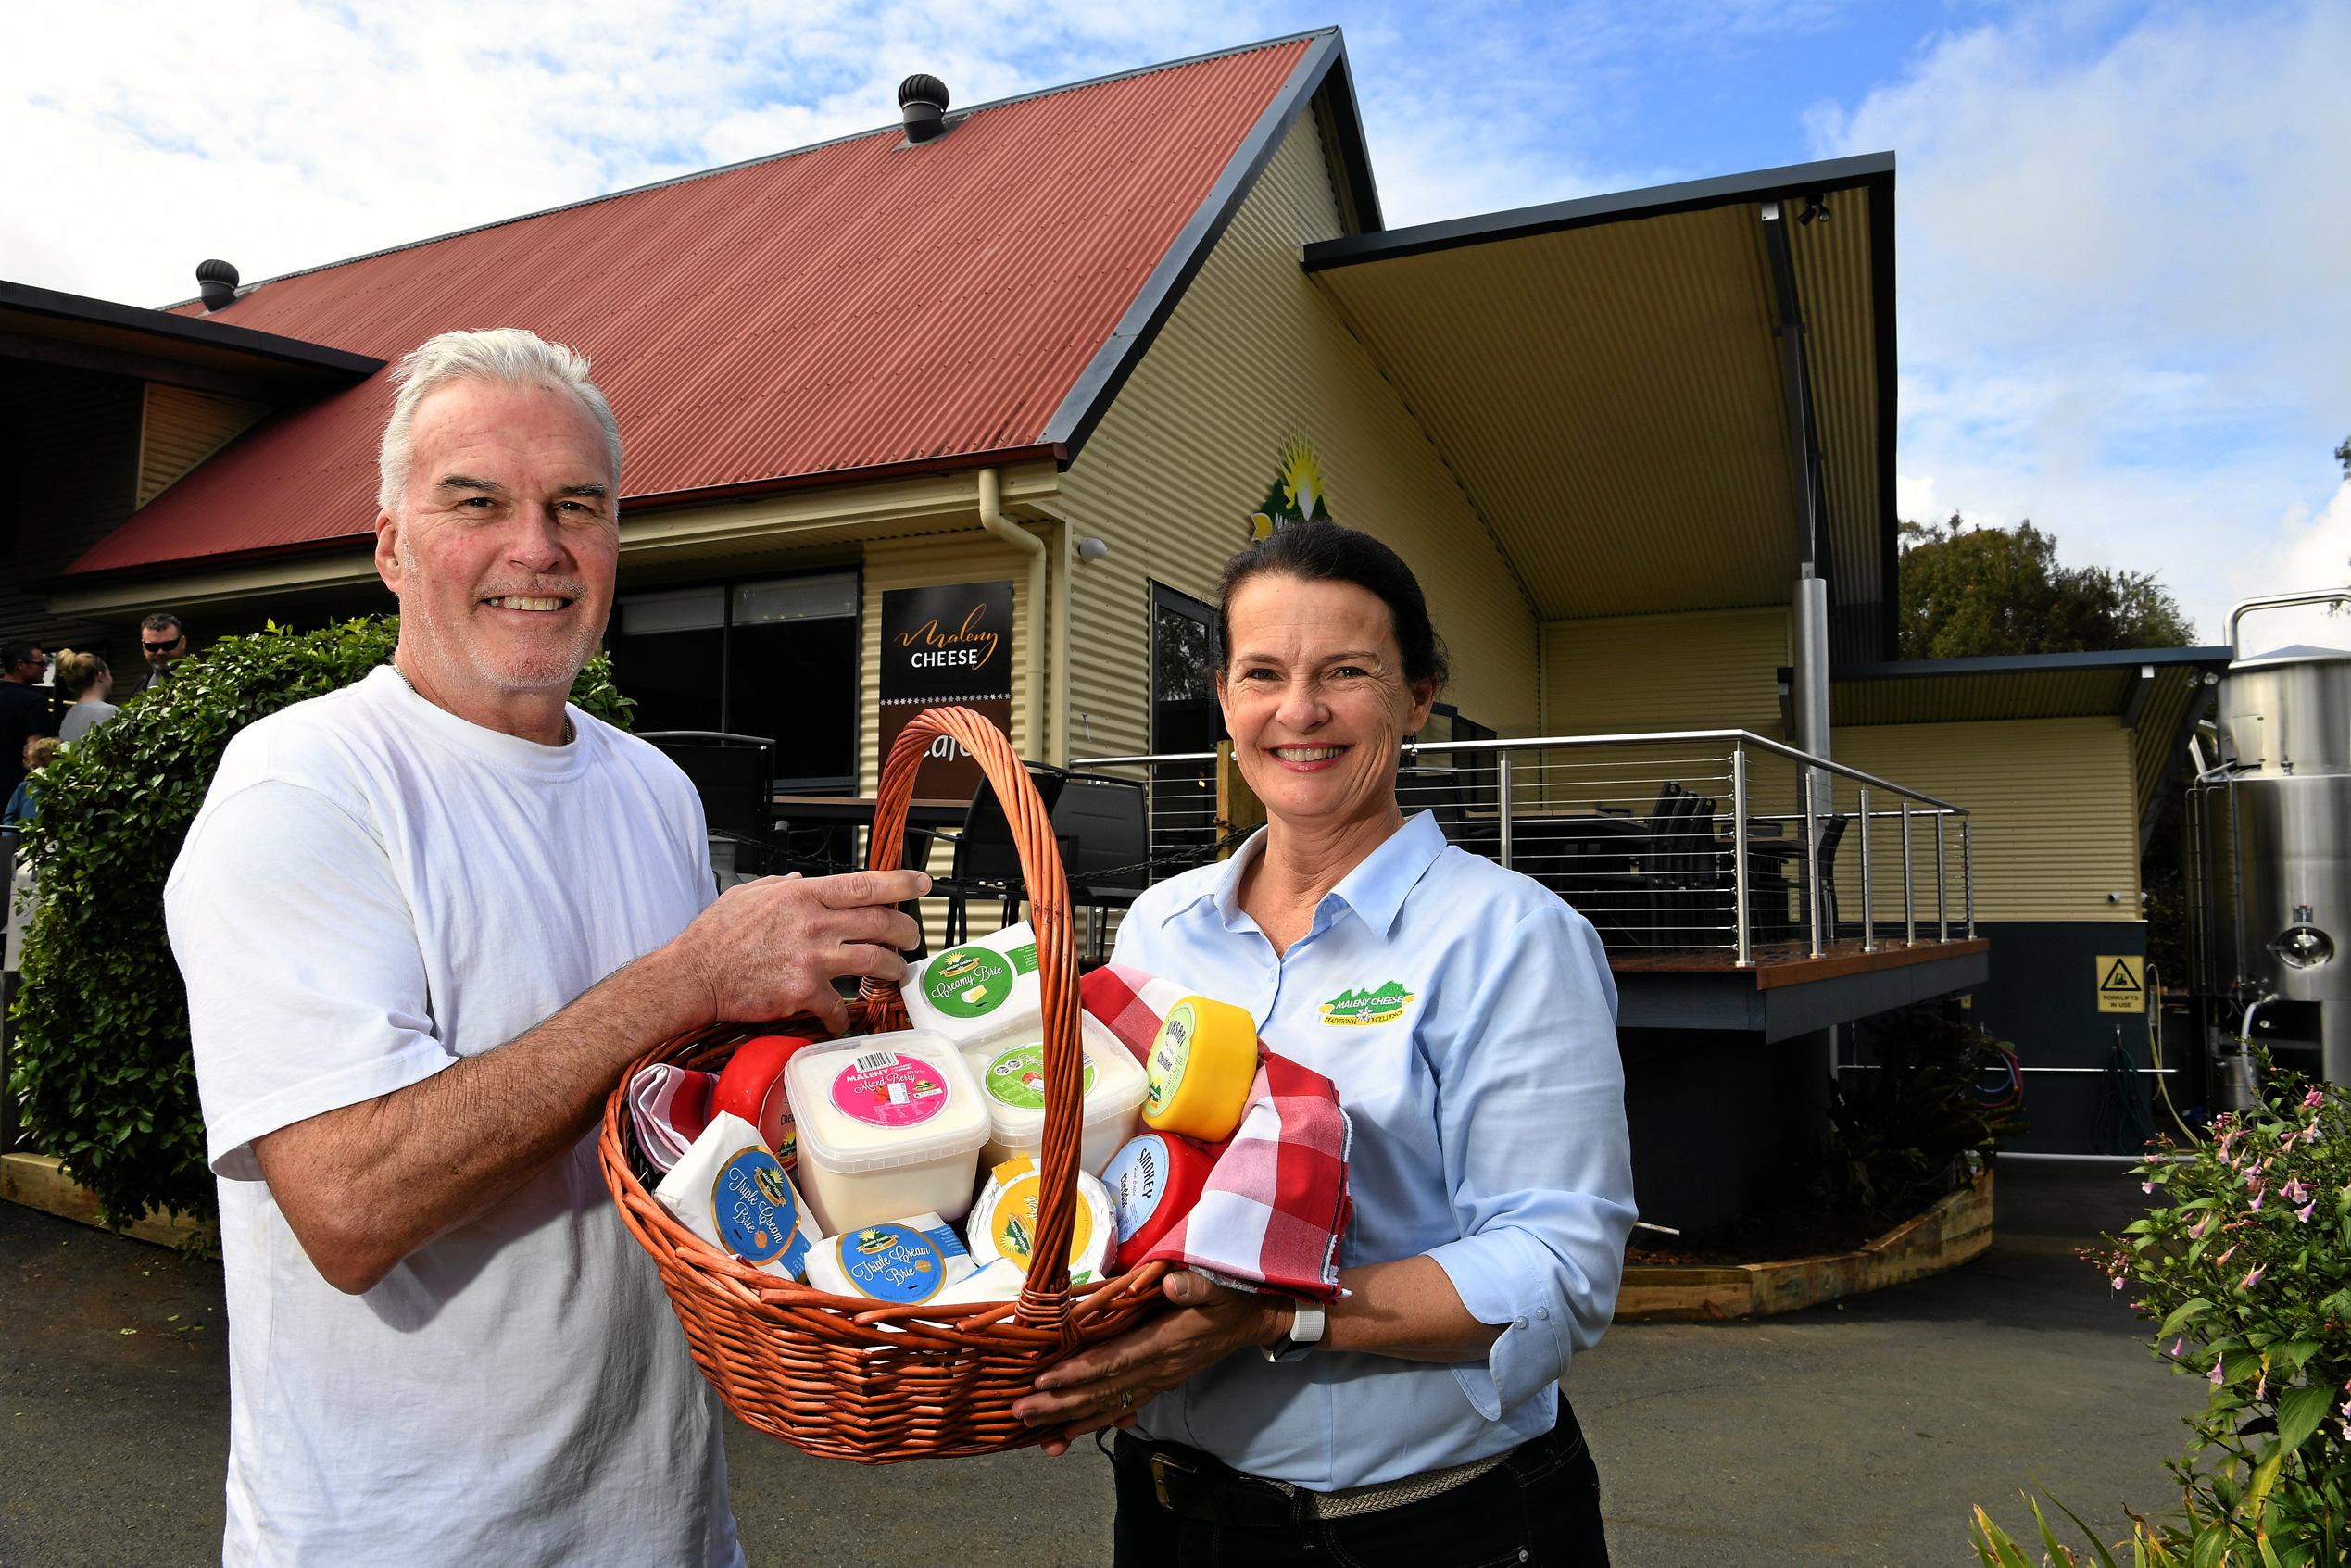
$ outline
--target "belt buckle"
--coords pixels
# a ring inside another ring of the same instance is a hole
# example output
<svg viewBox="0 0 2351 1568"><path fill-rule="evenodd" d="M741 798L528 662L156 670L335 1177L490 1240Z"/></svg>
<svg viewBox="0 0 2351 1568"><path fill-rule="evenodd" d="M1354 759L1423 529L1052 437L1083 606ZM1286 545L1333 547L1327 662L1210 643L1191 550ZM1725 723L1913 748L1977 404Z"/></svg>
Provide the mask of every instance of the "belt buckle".
<svg viewBox="0 0 2351 1568"><path fill-rule="evenodd" d="M1150 1466L1157 1499L1162 1507L1174 1510L1176 1506L1172 1499L1167 1476L1171 1471L1188 1479L1198 1474L1198 1466L1157 1449L1150 1454Z"/></svg>

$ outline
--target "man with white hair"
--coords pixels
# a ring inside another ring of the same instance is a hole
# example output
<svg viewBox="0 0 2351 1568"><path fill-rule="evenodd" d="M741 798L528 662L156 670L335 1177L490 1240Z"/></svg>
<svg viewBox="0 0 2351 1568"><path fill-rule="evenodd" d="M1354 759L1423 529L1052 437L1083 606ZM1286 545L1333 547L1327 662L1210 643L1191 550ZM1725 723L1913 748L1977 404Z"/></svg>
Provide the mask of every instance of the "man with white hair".
<svg viewBox="0 0 2351 1568"><path fill-rule="evenodd" d="M402 608L394 664L249 726L231 743L166 888L169 932L187 985L200 1095L219 1186L230 1316L232 1424L224 1561L235 1564L738 1564L715 1398L696 1372L653 1269L620 1224L597 1172L592 1123L631 1059L661 1039L714 1021L843 1015L836 977L900 976L917 928L895 906L927 890L919 872L761 880L713 900L702 814L691 784L659 751L566 704L568 690L603 632L614 594L621 435L581 357L521 330L443 333L405 358L383 445L376 565Z"/></svg>

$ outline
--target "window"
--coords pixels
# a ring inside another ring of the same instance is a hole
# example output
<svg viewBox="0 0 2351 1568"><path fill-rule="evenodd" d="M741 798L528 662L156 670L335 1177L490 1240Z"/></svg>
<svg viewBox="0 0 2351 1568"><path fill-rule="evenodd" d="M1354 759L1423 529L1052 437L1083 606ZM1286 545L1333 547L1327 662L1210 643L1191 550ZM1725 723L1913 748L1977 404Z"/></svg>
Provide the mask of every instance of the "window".
<svg viewBox="0 0 2351 1568"><path fill-rule="evenodd" d="M762 736L776 742L777 787L812 792L853 789L856 784L860 591L856 571L833 572L622 595L609 641L615 683L635 703L637 730L711 730Z"/></svg>
<svg viewBox="0 0 2351 1568"><path fill-rule="evenodd" d="M1213 606L1153 583L1151 659L1151 752L1160 754L1213 751L1226 734L1213 687L1216 661ZM1156 856L1181 849L1211 850L1216 842L1214 763L1211 762L1158 764L1150 784L1153 851Z"/></svg>

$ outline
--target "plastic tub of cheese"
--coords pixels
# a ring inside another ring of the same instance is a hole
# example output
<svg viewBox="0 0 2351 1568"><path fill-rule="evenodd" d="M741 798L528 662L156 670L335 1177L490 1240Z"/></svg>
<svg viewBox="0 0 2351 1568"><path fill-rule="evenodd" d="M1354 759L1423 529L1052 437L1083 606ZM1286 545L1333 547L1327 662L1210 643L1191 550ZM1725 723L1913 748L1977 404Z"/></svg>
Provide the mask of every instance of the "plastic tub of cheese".
<svg viewBox="0 0 2351 1568"><path fill-rule="evenodd" d="M1014 1040L1037 1035L1042 1024L1042 997L1037 940L1028 922L1022 922L943 951L912 966L900 993L912 1028L936 1033L966 1048L989 1041Z"/></svg>
<svg viewBox="0 0 2351 1568"><path fill-rule="evenodd" d="M970 1210L978 1152L989 1135L989 1118L977 1084L956 1047L933 1034L909 1031L863 1036L802 1048L786 1068L786 1092L798 1139L796 1182L826 1234L834 1235L926 1211L955 1221Z"/></svg>
<svg viewBox="0 0 2351 1568"><path fill-rule="evenodd" d="M979 1083L990 1119L990 1135L980 1155L979 1165L988 1170L1017 1153L1036 1157L1041 1152L1045 1114L1043 1089L1044 1046L1040 1038L966 1047L963 1057ZM1140 1129L1142 1106L1147 1093L1147 1077L1141 1064L1113 1033L1090 1015L1081 1014L1084 1107L1080 1166L1097 1176L1118 1149Z"/></svg>

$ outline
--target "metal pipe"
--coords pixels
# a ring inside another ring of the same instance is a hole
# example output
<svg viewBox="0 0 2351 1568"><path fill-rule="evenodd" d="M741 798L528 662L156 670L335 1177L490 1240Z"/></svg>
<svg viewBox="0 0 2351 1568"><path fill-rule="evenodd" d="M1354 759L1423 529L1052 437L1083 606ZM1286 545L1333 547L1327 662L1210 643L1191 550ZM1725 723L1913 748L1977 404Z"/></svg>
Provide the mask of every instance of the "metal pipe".
<svg viewBox="0 0 2351 1568"><path fill-rule="evenodd" d="M1743 745L1734 746L1731 760L1733 826L1734 919L1736 933L1736 962L1739 967L1753 967L1747 830L1747 765Z"/></svg>
<svg viewBox="0 0 2351 1568"><path fill-rule="evenodd" d="M1803 805L1805 838L1806 890L1810 957L1818 958L1824 954L1821 923L1818 840L1814 779L1807 773L1802 779L1799 785Z"/></svg>
<svg viewBox="0 0 2351 1568"><path fill-rule="evenodd" d="M1858 792L1858 825L1860 833L1859 849L1861 893L1862 952L1875 952L1874 934L1869 796L1867 786L1862 786Z"/></svg>
<svg viewBox="0 0 2351 1568"><path fill-rule="evenodd" d="M2239 640L2239 622L2244 615L2254 610L2324 602L2340 604L2351 599L2351 586L2333 588L2257 597L2242 601L2232 608L2227 619L2227 641L2232 659L2241 659L2244 657Z"/></svg>
<svg viewBox="0 0 2351 1568"><path fill-rule="evenodd" d="M1499 863L1505 869L1513 868L1513 823L1512 820L1513 755L1505 751L1497 756Z"/></svg>
<svg viewBox="0 0 2351 1568"><path fill-rule="evenodd" d="M992 466L978 470L978 513L982 528L1028 557L1025 647L1025 706L1021 749L1027 758L1044 760L1046 749L1044 671L1047 638L1047 554L1044 543L1005 518L1001 509L999 470Z"/></svg>
<svg viewBox="0 0 2351 1568"><path fill-rule="evenodd" d="M1938 812L1935 818L1935 864L1937 882L1936 895L1938 942L1949 941L1947 912L1947 868L1943 816Z"/></svg>
<svg viewBox="0 0 2351 1568"><path fill-rule="evenodd" d="M1933 808L1957 815L1968 815L1966 808L1826 758L1817 757L1761 734L1738 728L1661 732L1630 732L1615 734L1450 742L1430 748L1463 753L1506 750L1566 749L1637 744L1688 743L1739 743ZM1073 765L1102 765L1121 761L1135 763L1157 760L1193 760L1213 758L1213 753L1173 753L1074 759Z"/></svg>
<svg viewBox="0 0 2351 1568"><path fill-rule="evenodd" d="M1910 802L1905 798L1901 805L1902 877L1904 891L1905 922L1905 947L1917 946L1917 923Z"/></svg>
<svg viewBox="0 0 2351 1568"><path fill-rule="evenodd" d="M1972 880L1972 826L1970 819L1963 818L1961 822L1961 847L1962 856L1964 927L1966 939L1973 940L1975 936Z"/></svg>

